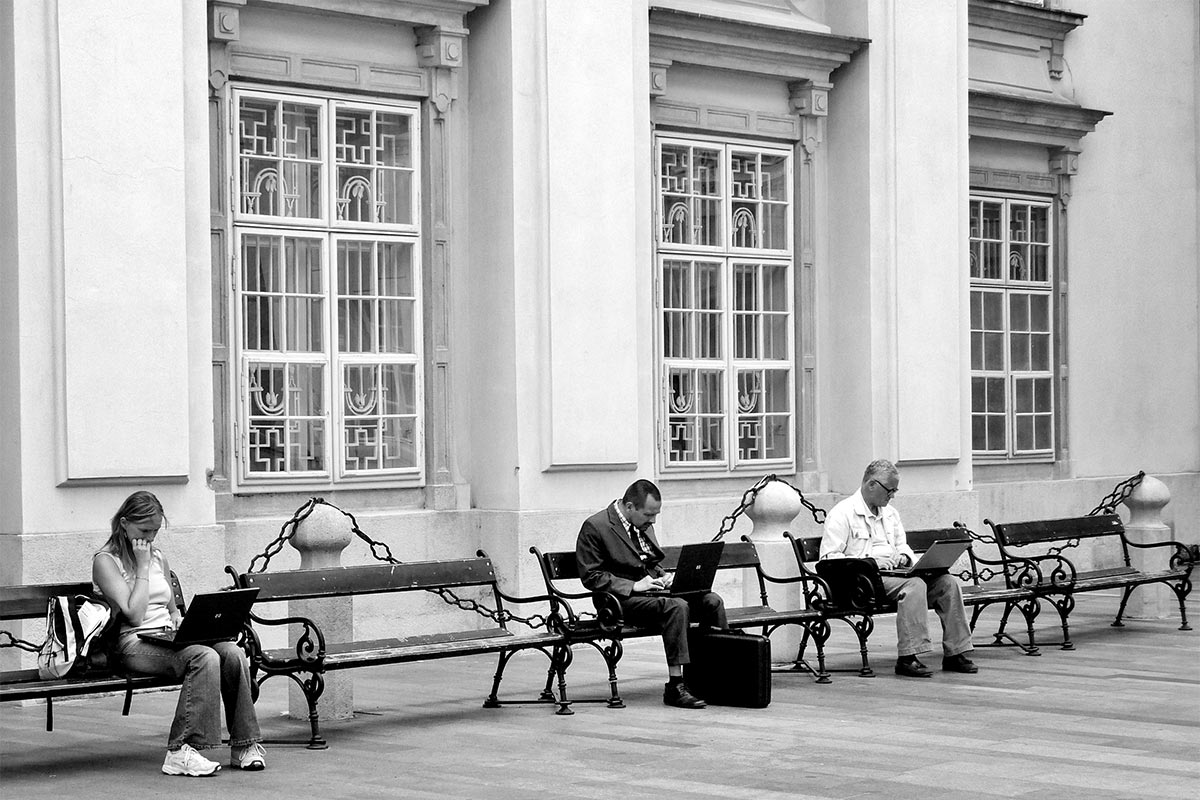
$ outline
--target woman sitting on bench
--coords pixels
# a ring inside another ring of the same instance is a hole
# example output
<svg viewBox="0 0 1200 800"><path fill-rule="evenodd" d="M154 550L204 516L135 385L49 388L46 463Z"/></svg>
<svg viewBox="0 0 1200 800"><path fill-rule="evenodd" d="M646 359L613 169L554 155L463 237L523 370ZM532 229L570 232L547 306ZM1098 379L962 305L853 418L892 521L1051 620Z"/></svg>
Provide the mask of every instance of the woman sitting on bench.
<svg viewBox="0 0 1200 800"><path fill-rule="evenodd" d="M151 492L139 491L128 497L112 518L110 539L93 557L92 578L95 590L120 612L121 624L117 652L127 670L148 674L167 674L183 680L168 743L168 749L161 771L168 775L205 776L216 774L222 766L196 752L221 744L220 713L224 704L231 743L231 766L245 770L263 770L266 759L253 703L247 659L236 643L230 641L176 648L139 638L141 632L177 628L181 618L168 577L171 572L163 552L152 544L166 517L160 502Z"/></svg>

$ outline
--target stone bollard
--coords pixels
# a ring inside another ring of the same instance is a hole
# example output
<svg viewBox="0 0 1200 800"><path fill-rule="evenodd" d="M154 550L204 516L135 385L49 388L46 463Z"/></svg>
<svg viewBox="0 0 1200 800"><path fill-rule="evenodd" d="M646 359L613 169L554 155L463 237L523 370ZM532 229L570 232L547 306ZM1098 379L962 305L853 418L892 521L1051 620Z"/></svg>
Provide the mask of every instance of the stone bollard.
<svg viewBox="0 0 1200 800"><path fill-rule="evenodd" d="M1130 519L1125 525L1126 536L1131 542L1138 543L1165 541L1173 538L1171 530L1162 520L1162 509L1170 500L1170 493L1166 486L1157 478L1147 475L1123 502L1130 509ZM1168 617L1168 603L1175 597L1167 587L1160 584L1150 584L1135 589L1127 605L1125 616L1132 619L1158 619ZM1130 548L1131 565L1141 572L1157 572L1167 569L1172 550L1165 547L1149 548Z"/></svg>
<svg viewBox="0 0 1200 800"><path fill-rule="evenodd" d="M789 577L800 575L792 546L783 536L803 508L800 498L794 489L779 481L770 481L759 490L745 514L754 522L750 536L758 553L762 567L767 574L778 577ZM795 659L803 634L799 626L785 625L771 634L772 659L776 662L789 662ZM804 596L800 584L780 585L768 584L770 604L777 609L796 609L804 607ZM761 601L757 579L752 570L746 570L743 582L744 605L759 605Z"/></svg>
<svg viewBox="0 0 1200 800"><path fill-rule="evenodd" d="M295 532L288 542L300 553L300 569L316 569L341 566L341 552L352 540L352 527L349 518L332 506L320 502L314 506L309 516L297 524ZM312 600L289 601L289 614L311 619L324 634L327 648L333 643L353 640L353 606L352 597ZM343 672L324 675L324 690L317 703L322 720L350 718L353 714L353 685L351 676ZM293 682L289 690L289 713L292 718L308 719L308 707L302 691ZM294 648L302 628L292 624L289 631L289 642Z"/></svg>

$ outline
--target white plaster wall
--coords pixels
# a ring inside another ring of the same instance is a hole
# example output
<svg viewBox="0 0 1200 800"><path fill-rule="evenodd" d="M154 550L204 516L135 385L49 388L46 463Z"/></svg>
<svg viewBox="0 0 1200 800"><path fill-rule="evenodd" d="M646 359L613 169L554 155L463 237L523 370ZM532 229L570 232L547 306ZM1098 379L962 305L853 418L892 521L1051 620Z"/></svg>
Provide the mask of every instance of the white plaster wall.
<svg viewBox="0 0 1200 800"><path fill-rule="evenodd" d="M478 506L495 509L567 507L613 496L652 464L653 307L649 247L650 183L646 14L644 3L624 0L601 7L524 2L489 6L472 14L472 121L471 136L479 189L471 198L472 258L482 271L472 286L471 361L481 382L472 386L473 494Z"/></svg>
<svg viewBox="0 0 1200 800"><path fill-rule="evenodd" d="M822 450L833 490L845 493L857 488L864 465L877 456L905 463L904 480L918 491L964 490L970 488L970 462L964 455L964 324L967 296L961 277L967 166L965 101L966 11L948 0L915 4L897 4L865 0L827 5L827 20L836 33L868 37L872 42L834 76L827 140L829 159L829 263L819 271Z"/></svg>
<svg viewBox="0 0 1200 800"><path fill-rule="evenodd" d="M893 86L887 87L895 110L894 147L896 184L894 196L895 252L884 254L876 269L892 272L896 328L892 347L897 384L895 457L902 462L957 462L963 454L962 397L966 288L961 279L965 253L966 174L967 170L965 53L966 45L965 7L955 0L895 5Z"/></svg>
<svg viewBox="0 0 1200 800"><path fill-rule="evenodd" d="M0 549L18 554L22 574L45 576L61 572L52 548L22 548L18 535L89 531L102 544L111 514L134 487L156 490L176 527L207 530L214 517L204 472L212 463L210 268L207 229L207 63L204 3L162 4L144 0L13 4L15 82L16 270L18 275L21 451L19 472L5 469L4 480L19 479L20 525L0 531ZM83 466L74 477L128 477L128 483L62 486L72 463ZM148 76L150 57L169 66ZM140 94L128 88L144 81L149 89Z"/></svg>
<svg viewBox="0 0 1200 800"><path fill-rule="evenodd" d="M1198 328L1197 162L1199 158L1197 120L1197 4L1188 0L1133 4L1110 0L1077 0L1071 9L1088 15L1084 24L1067 37L1067 68L1076 75L1077 99L1083 106L1113 111L1082 142L1079 173L1073 180L1069 238L1070 454L1074 473L1081 476L1130 474L1142 469L1157 474L1200 470L1200 358L1196 332ZM1121 53L1136 54L1136 68L1128 58L1113 58L1113 43L1119 40Z"/></svg>

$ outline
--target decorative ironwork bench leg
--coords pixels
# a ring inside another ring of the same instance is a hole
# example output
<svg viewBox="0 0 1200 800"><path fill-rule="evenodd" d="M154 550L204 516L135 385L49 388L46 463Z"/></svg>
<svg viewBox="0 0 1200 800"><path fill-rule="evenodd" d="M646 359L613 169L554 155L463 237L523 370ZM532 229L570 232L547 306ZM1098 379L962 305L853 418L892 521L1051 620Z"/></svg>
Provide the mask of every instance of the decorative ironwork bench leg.
<svg viewBox="0 0 1200 800"><path fill-rule="evenodd" d="M1122 619L1126 609L1127 604L1136 586L1130 585L1124 588L1118 610L1115 620L1111 624L1112 627L1125 627Z"/></svg>
<svg viewBox="0 0 1200 800"><path fill-rule="evenodd" d="M515 651L499 650L497 669L493 681L491 692L484 702L482 707L489 708L497 708L501 706L498 696L498 688L502 680L503 674L508 661Z"/></svg>
<svg viewBox="0 0 1200 800"><path fill-rule="evenodd" d="M555 711L556 715L573 715L574 711L570 707L570 702L567 697L566 672L573 659L573 653L569 644L558 647L555 651L562 654L556 658L559 683L559 708Z"/></svg>

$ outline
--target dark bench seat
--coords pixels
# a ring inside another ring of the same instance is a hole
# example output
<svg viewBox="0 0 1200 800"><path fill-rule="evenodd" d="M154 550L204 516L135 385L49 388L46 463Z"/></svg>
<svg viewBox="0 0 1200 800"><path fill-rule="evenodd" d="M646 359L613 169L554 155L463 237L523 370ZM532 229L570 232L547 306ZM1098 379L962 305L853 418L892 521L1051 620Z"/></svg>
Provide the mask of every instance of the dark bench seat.
<svg viewBox="0 0 1200 800"><path fill-rule="evenodd" d="M231 567L226 568L238 588L260 588L255 605L273 602L421 591L447 594L459 590L481 590L491 598L489 606L467 599L457 606L467 612L483 608L492 614L471 615L473 623L486 618L489 624L479 628L406 637L361 639L345 642L328 642L325 633L311 620L294 614L274 620L252 613L252 628L247 636L252 676L258 686L275 675L287 676L303 690L308 705L311 736L307 746L316 750L327 746L319 731L318 702L324 688L324 673L354 668L475 655L497 654L499 662L485 707L499 707L498 690L508 660L519 651L539 650L550 659L546 692L532 703L558 703L558 713L570 714L565 682L564 637L553 617L547 617L546 630L519 635L506 625L514 616L503 605L528 603L549 604L550 597L515 597L500 590L491 560L481 551L476 558L295 570L267 573L238 573ZM274 626L300 625L300 632L295 647L264 649L253 625ZM557 675L559 683L558 700L548 689Z"/></svg>
<svg viewBox="0 0 1200 800"><path fill-rule="evenodd" d="M68 697L124 692L123 715L129 715L134 690L177 686L181 680L168 676L158 676L124 672L118 665L88 666L79 664L73 672L62 678L42 680L36 668L0 671L0 701L46 700L46 731L53 731L53 699L60 697ZM57 596L93 596L91 582L73 582L20 585L0 587L0 621L45 619L49 598ZM185 608L177 576L172 572L171 579L178 607ZM2 631L6 635L0 646L15 647L16 638L10 631Z"/></svg>
<svg viewBox="0 0 1200 800"><path fill-rule="evenodd" d="M1178 600L1181 620L1180 630L1190 630L1186 615L1186 598L1191 589L1190 574L1196 560L1195 554L1182 544L1171 540L1141 543L1130 540L1118 515L1113 512L1093 515L1046 520L1000 523L984 520L991 530L1003 561L1032 561L1038 565L1038 580L1030 588L1053 605L1060 616L1063 649L1072 649L1068 618L1075 605L1074 595L1082 592L1121 589L1122 595L1113 627L1120 627L1129 598L1136 587L1159 583L1171 588ZM1080 546L1081 542L1107 540L1119 542L1122 564L1081 571L1066 553ZM1167 568L1146 572L1132 566L1131 553L1133 548L1142 549L1162 548L1171 551Z"/></svg>
<svg viewBox="0 0 1200 800"><path fill-rule="evenodd" d="M800 670L813 674L821 684L830 681L824 666L824 642L828 634L828 627L819 606L824 582L815 576L776 577L765 572L752 542L745 540L739 542L726 542L717 570L752 570L756 578L761 602L755 605L726 607L728 625L735 629L756 629L765 636L786 625L798 625L804 628L804 637L815 640L819 663L814 667L803 659L803 646L794 661L784 668L787 672ZM608 669L610 693L603 701L613 708L625 707L618 690L617 666L623 654L623 640L660 635L660 628L625 624L618 598L607 592L591 592L582 586L574 551L541 552L536 546L529 551L536 557L548 592L560 606L564 632L568 645L581 644L594 648L603 658ZM768 589L771 585L782 586L797 583L802 584L804 597L810 601L806 608L778 609L769 604ZM667 571L675 570L681 546L662 547L665 557L661 565ZM571 606L572 602L587 610L582 613Z"/></svg>

